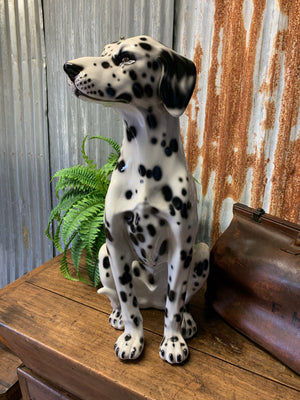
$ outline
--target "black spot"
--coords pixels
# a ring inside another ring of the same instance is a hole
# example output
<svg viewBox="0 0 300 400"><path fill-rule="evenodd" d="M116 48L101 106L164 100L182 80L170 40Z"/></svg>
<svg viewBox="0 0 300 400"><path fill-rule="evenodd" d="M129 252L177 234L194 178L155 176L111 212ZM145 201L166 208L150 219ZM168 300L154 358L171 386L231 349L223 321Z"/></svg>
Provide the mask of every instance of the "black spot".
<svg viewBox="0 0 300 400"><path fill-rule="evenodd" d="M166 141L164 140L162 140L161 145L163 147L167 146L166 145Z"/></svg>
<svg viewBox="0 0 300 400"><path fill-rule="evenodd" d="M167 157L168 155L168 157L172 155L172 152L170 148L168 147L167 146L164 150L164 151L166 155Z"/></svg>
<svg viewBox="0 0 300 400"><path fill-rule="evenodd" d="M159 181L162 177L162 171L160 167L158 166L156 166L153 168L153 172L152 170L154 180Z"/></svg>
<svg viewBox="0 0 300 400"><path fill-rule="evenodd" d="M170 148L172 151L173 152L178 152L178 143L177 139L172 139L170 142Z"/></svg>
<svg viewBox="0 0 300 400"><path fill-rule="evenodd" d="M123 100L128 103L131 102L132 98L131 94L125 92L116 97L116 100Z"/></svg>
<svg viewBox="0 0 300 400"><path fill-rule="evenodd" d="M166 186L163 186L162 191L165 201L171 201L173 194L173 193L171 189L168 185L164 185Z"/></svg>
<svg viewBox="0 0 300 400"><path fill-rule="evenodd" d="M151 137L151 142L154 146L157 142L157 138L153 137L152 139Z"/></svg>
<svg viewBox="0 0 300 400"><path fill-rule="evenodd" d="M129 272L130 269L128 265L126 263L124 270L125 268L125 270L122 276L120 277L119 278L121 284L124 285L125 285L131 282L132 280L132 276Z"/></svg>
<svg viewBox="0 0 300 400"><path fill-rule="evenodd" d="M139 165L138 170L139 173L143 178L146 174L146 169L144 165Z"/></svg>
<svg viewBox="0 0 300 400"><path fill-rule="evenodd" d="M144 91L142 87L139 83L135 83L132 85L132 89L134 94L137 98L139 98L143 97Z"/></svg>
<svg viewBox="0 0 300 400"><path fill-rule="evenodd" d="M147 38L145 37L140 37L140 40L145 41L147 41Z"/></svg>
<svg viewBox="0 0 300 400"><path fill-rule="evenodd" d="M159 67L159 63L156 61L154 61L152 65L153 70L156 71Z"/></svg>
<svg viewBox="0 0 300 400"><path fill-rule="evenodd" d="M181 214L182 218L183 218L187 219L188 217L187 209L187 205L184 203L183 202L181 209Z"/></svg>
<svg viewBox="0 0 300 400"><path fill-rule="evenodd" d="M133 305L134 307L138 307L138 302L136 296L134 296L133 299Z"/></svg>
<svg viewBox="0 0 300 400"><path fill-rule="evenodd" d="M125 292L123 291L120 292L121 299L123 302L127 302L127 296Z"/></svg>
<svg viewBox="0 0 300 400"><path fill-rule="evenodd" d="M187 243L190 243L192 239L192 237L190 235L187 239Z"/></svg>
<svg viewBox="0 0 300 400"><path fill-rule="evenodd" d="M140 269L138 267L134 267L133 270L133 274L137 277L141 276L140 275Z"/></svg>
<svg viewBox="0 0 300 400"><path fill-rule="evenodd" d="M110 64L109 63L105 61L106 62L104 62L101 64L104 69L106 69L110 67Z"/></svg>
<svg viewBox="0 0 300 400"><path fill-rule="evenodd" d="M187 192L185 188L183 188L181 193L182 193L183 196L186 196Z"/></svg>
<svg viewBox="0 0 300 400"><path fill-rule="evenodd" d="M136 128L133 126L131 126L126 129L127 139L129 142L133 139L136 138L137 134Z"/></svg>
<svg viewBox="0 0 300 400"><path fill-rule="evenodd" d="M135 236L131 233L130 234L130 238L132 242L136 245L138 245L138 242Z"/></svg>
<svg viewBox="0 0 300 400"><path fill-rule="evenodd" d="M156 234L156 231L155 227L151 224L150 224L148 226L147 224L147 228L149 233L153 238Z"/></svg>
<svg viewBox="0 0 300 400"><path fill-rule="evenodd" d="M104 269L109 269L110 267L110 262L108 256L105 256L103 260L103 265Z"/></svg>
<svg viewBox="0 0 300 400"><path fill-rule="evenodd" d="M174 197L172 201L172 203L177 210L180 210L182 207L182 202L180 198L178 197Z"/></svg>
<svg viewBox="0 0 300 400"><path fill-rule="evenodd" d="M138 44L145 50L150 51L152 50L152 46L147 43L142 43L144 42Z"/></svg>
<svg viewBox="0 0 300 400"><path fill-rule="evenodd" d="M196 264L195 269L194 267L194 271L199 277L203 274L204 270L207 270L208 266L208 261L207 259L205 260L200 262Z"/></svg>
<svg viewBox="0 0 300 400"><path fill-rule="evenodd" d="M176 212L172 204L169 205L170 214L171 216L175 216L176 214Z"/></svg>
<svg viewBox="0 0 300 400"><path fill-rule="evenodd" d="M130 224L132 223L134 218L134 214L130 211L128 211L124 213L124 218L127 223Z"/></svg>
<svg viewBox="0 0 300 400"><path fill-rule="evenodd" d="M132 338L130 334L127 334L125 337L125 341L128 341Z"/></svg>
<svg viewBox="0 0 300 400"><path fill-rule="evenodd" d="M106 90L106 92L110 97L114 97L116 93L114 89L112 87L108 87Z"/></svg>
<svg viewBox="0 0 300 400"><path fill-rule="evenodd" d="M180 314L175 314L174 317L176 322L181 322L182 319Z"/></svg>
<svg viewBox="0 0 300 400"><path fill-rule="evenodd" d="M192 258L193 257L189 256L185 259L184 264L184 269L188 268L192 260Z"/></svg>
<svg viewBox="0 0 300 400"><path fill-rule="evenodd" d="M159 251L159 255L161 256L165 254L168 248L168 241L166 240L164 240L161 245Z"/></svg>
<svg viewBox="0 0 300 400"><path fill-rule="evenodd" d="M177 362L180 363L182 359L182 357L179 353L177 356Z"/></svg>
<svg viewBox="0 0 300 400"><path fill-rule="evenodd" d="M152 207L151 210L151 214L155 215L155 214L159 213L159 209L155 208L157 207Z"/></svg>
<svg viewBox="0 0 300 400"><path fill-rule="evenodd" d="M150 128L151 129L155 129L157 126L157 122L156 117L152 114L148 114L147 117L147 121L148 125Z"/></svg>
<svg viewBox="0 0 300 400"><path fill-rule="evenodd" d="M187 254L186 251L182 250L180 254L181 258L181 260L185 260L187 258Z"/></svg>
<svg viewBox="0 0 300 400"><path fill-rule="evenodd" d="M140 233L136 235L136 237L139 241L143 243L144 241L145 243L145 238L143 234Z"/></svg>
<svg viewBox="0 0 300 400"><path fill-rule="evenodd" d="M176 336L174 336L170 338L170 341L173 343L178 342L179 338Z"/></svg>
<svg viewBox="0 0 300 400"><path fill-rule="evenodd" d="M138 317L134 317L133 321L137 328L139 326L140 322Z"/></svg>
<svg viewBox="0 0 300 400"><path fill-rule="evenodd" d="M102 92L99 88L98 93L102 98L104 95L103 90Z"/></svg>
<svg viewBox="0 0 300 400"><path fill-rule="evenodd" d="M129 191L126 191L125 195L126 199L129 199L127 200L131 199L133 194L131 190L127 190Z"/></svg>
<svg viewBox="0 0 300 400"><path fill-rule="evenodd" d="M142 256L145 258L147 258L147 256L146 252L142 247L141 252Z"/></svg>
<svg viewBox="0 0 300 400"><path fill-rule="evenodd" d="M137 79L137 75L134 70L130 70L129 74L131 79L135 81Z"/></svg>
<svg viewBox="0 0 300 400"><path fill-rule="evenodd" d="M176 295L175 291L171 290L170 290L168 294L169 299L171 302L175 301Z"/></svg>
<svg viewBox="0 0 300 400"><path fill-rule="evenodd" d="M144 88L144 90L146 94L148 97L152 97L153 93L153 90L151 86L150 85L146 85Z"/></svg>
<svg viewBox="0 0 300 400"><path fill-rule="evenodd" d="M109 241L113 242L113 239L111 235L109 230L106 228L105 229L105 233L106 237Z"/></svg>

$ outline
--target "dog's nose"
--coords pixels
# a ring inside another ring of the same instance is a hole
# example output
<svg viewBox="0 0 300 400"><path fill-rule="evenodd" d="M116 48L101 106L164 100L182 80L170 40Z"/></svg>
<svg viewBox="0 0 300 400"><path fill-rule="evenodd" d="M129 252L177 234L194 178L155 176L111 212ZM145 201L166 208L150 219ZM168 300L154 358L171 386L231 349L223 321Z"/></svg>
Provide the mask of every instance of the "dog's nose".
<svg viewBox="0 0 300 400"><path fill-rule="evenodd" d="M64 70L72 81L73 83L75 79L75 78L83 69L83 67L69 62L66 62L64 65Z"/></svg>

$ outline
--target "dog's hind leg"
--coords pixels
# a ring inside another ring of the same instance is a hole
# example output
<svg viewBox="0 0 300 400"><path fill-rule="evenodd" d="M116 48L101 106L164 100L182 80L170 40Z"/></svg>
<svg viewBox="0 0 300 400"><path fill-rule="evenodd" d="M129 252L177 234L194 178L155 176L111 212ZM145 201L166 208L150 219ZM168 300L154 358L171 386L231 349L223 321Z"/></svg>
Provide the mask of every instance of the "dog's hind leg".
<svg viewBox="0 0 300 400"><path fill-rule="evenodd" d="M192 316L189 311L189 303L192 296L202 287L206 280L208 276L209 268L209 250L208 246L204 243L199 243L194 245L193 252L193 257L187 291L185 303L186 303L185 308L183 314L181 326L182 334L185 339L190 339L196 334L197 330L197 326Z"/></svg>

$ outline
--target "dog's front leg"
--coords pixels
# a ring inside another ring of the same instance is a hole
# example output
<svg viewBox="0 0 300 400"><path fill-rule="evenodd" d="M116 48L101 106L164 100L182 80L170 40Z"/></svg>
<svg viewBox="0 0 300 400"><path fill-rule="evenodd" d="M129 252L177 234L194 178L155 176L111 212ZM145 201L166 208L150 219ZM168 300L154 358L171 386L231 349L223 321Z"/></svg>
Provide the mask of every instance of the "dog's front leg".
<svg viewBox="0 0 300 400"><path fill-rule="evenodd" d="M172 364L176 363L180 363L186 360L189 354L188 347L182 334L181 326L185 302L188 279L190 270L189 268L192 258L192 249L184 249L181 243L176 242L168 266L168 283L169 281L167 296L166 300L164 336L160 346L160 355L162 359L167 361Z"/></svg>
<svg viewBox="0 0 300 400"><path fill-rule="evenodd" d="M124 333L120 336L115 344L115 351L117 356L121 359L135 359L139 357L143 350L144 345L143 322L133 284L132 275L132 268L133 256L128 243L124 242L124 235L120 225L115 230L111 230L108 238L106 242L107 247L116 288L121 307L122 318L124 325Z"/></svg>

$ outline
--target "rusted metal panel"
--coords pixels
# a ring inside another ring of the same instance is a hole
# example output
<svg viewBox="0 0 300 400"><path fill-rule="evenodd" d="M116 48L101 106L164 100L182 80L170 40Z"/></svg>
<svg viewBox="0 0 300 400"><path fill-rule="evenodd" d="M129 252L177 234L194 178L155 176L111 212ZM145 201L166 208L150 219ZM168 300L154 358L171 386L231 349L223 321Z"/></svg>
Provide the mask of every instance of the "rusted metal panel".
<svg viewBox="0 0 300 400"><path fill-rule="evenodd" d="M299 126L300 70L299 53L300 1L246 0L200 0L192 2L176 2L175 48L194 60L198 69L197 86L187 112L187 117L182 119L182 135L190 168L200 182L199 191L199 212L201 224L199 235L204 240L214 242L231 220L233 203L241 202L254 208L263 207L267 212L296 223L300 221L300 133Z"/></svg>

